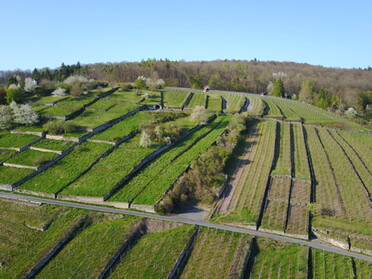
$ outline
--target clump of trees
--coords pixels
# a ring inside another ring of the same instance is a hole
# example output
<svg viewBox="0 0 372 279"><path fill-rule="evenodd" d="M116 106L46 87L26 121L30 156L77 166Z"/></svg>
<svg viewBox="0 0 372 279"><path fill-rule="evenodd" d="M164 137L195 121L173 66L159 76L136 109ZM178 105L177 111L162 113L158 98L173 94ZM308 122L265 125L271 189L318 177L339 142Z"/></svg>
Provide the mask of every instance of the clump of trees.
<svg viewBox="0 0 372 279"><path fill-rule="evenodd" d="M225 182L226 174L228 170L229 161L234 157L237 146L242 134L252 122L246 113L235 115L223 134L217 139L215 144L211 146L201 155L197 159L193 161L188 171L183 174L160 203L156 205L156 211L163 213L172 213L181 211L185 209L191 204L200 203L198 202L210 204L217 198L219 191Z"/></svg>
<svg viewBox="0 0 372 279"><path fill-rule="evenodd" d="M17 125L26 125L30 126L35 124L39 122L39 116L32 108L29 104L21 105L17 105L14 101L7 105L0 105L0 129L3 130L11 129L13 127Z"/></svg>

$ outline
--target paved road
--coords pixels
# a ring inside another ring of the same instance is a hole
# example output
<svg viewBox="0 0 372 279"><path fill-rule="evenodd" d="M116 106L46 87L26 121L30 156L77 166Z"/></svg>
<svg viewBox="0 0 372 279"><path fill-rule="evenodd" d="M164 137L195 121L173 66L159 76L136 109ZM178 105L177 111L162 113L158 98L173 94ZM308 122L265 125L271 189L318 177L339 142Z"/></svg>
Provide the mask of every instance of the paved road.
<svg viewBox="0 0 372 279"><path fill-rule="evenodd" d="M85 204L81 204L70 202L27 196L6 192L0 192L0 197L4 198L34 202L44 203L64 206L111 213L116 213L155 219L175 222L179 222L187 224L196 225L229 231L247 234L286 242L293 243L327 251L347 256L354 257L354 258L367 261L372 262L372 257L348 251L317 241L307 241L258 231L211 223L201 220L198 218L191 218L187 214L183 215L169 216L162 216L154 214L118 209L108 207L104 207Z"/></svg>

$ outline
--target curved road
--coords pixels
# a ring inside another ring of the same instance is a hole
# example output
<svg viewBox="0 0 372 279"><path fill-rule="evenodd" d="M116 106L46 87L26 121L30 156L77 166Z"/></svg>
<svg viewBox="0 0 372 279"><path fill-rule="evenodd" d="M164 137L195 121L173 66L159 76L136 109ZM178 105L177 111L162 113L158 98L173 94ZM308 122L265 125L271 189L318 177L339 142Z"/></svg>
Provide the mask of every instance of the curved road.
<svg viewBox="0 0 372 279"><path fill-rule="evenodd" d="M31 202L51 204L77 208L112 213L116 213L135 216L155 219L174 222L179 222L187 224L196 225L218 229L252 235L286 242L293 243L327 251L347 256L354 257L354 258L367 261L372 262L372 257L365 255L352 252L326 244L316 240L314 241L307 241L263 232L252 230L211 223L203 220L196 220L186 215L164 216L153 214L134 211L118 209L107 207L76 203L35 197L27 196L6 192L0 192L0 198L4 198Z"/></svg>

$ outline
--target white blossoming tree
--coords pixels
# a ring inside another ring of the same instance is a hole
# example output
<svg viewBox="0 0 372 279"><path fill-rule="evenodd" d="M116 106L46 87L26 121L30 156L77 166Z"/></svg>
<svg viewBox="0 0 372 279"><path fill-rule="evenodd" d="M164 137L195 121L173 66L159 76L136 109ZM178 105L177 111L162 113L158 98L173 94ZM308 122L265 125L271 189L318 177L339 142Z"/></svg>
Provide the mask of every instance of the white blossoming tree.
<svg viewBox="0 0 372 279"><path fill-rule="evenodd" d="M66 89L59 87L58 88L54 90L51 94L52 96L57 97L62 97L66 95Z"/></svg>
<svg viewBox="0 0 372 279"><path fill-rule="evenodd" d="M29 126L34 124L38 122L39 121L39 117L38 115L32 108L29 104L22 105L18 105L14 102L13 101L10 105L13 115L13 122L19 124L29 125Z"/></svg>
<svg viewBox="0 0 372 279"><path fill-rule="evenodd" d="M29 77L25 79L24 91L30 93L34 90L35 86L34 82L32 78Z"/></svg>
<svg viewBox="0 0 372 279"><path fill-rule="evenodd" d="M190 116L191 120L198 122L200 124L206 124L208 120L208 113L206 109L202 106L196 106L193 110L191 115Z"/></svg>
<svg viewBox="0 0 372 279"><path fill-rule="evenodd" d="M143 131L141 135L140 142L140 146L142 147L146 147L144 148L150 147L152 143L151 144L151 139L149 134L144 131Z"/></svg>

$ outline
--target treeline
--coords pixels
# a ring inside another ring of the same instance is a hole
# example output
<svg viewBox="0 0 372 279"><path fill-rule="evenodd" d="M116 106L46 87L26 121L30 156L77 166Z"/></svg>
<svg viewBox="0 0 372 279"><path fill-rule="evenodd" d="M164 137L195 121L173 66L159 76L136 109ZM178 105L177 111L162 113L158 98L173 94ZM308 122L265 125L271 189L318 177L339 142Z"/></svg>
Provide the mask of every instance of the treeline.
<svg viewBox="0 0 372 279"><path fill-rule="evenodd" d="M311 83L311 98L305 97L305 100L324 108L330 107L335 110L353 107L358 110L359 114L366 116L367 105L371 101L362 95L372 90L372 73L371 68L363 69L350 69L330 68L290 62L278 62L270 61L266 62L256 61L226 60L189 62L183 61L157 60L150 59L140 62L101 63L86 65L64 65L54 70L46 69L37 69L30 71L0 72L0 83L5 84L11 74L16 74L24 77L30 76L42 83L53 81L60 82L70 75L82 75L89 79L102 80L112 82L133 82L140 76L154 80L163 79L166 86L202 88L208 84L211 89L236 91L256 93L269 93L278 80L282 82L276 87L281 87L282 95L289 98L298 98L304 91L304 87ZM364 99L361 105L360 99Z"/></svg>

